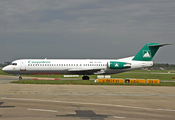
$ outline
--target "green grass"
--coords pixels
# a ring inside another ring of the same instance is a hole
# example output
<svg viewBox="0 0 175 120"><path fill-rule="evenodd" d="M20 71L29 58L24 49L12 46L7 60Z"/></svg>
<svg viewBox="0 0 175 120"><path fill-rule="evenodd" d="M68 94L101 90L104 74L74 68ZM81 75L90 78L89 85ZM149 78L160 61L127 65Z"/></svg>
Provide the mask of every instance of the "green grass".
<svg viewBox="0 0 175 120"><path fill-rule="evenodd" d="M162 73L167 73L170 71L168 70L153 70L149 71L143 70L135 70L131 71L118 74L115 74L111 75L111 78L130 78L152 79L166 80L170 80L175 81L175 79L172 79L172 77L175 77L175 74L159 74ZM75 80L71 81L65 80L54 81L50 80L49 81L45 80L20 80L18 81L14 81L11 83L28 84L68 84L72 83L71 84L94 85L154 85L156 86L158 84L130 84L132 83L128 84L122 83L121 84L115 83L94 83L94 81L79 80ZM28 75L30 77L48 78L64 78L63 75ZM175 86L175 83L161 83L158 85L165 86ZM1 68L0 70L0 74L3 75L12 75L3 72ZM92 79L97 79L97 75L90 75L89 77ZM172 70L169 72L174 73L175 73L175 70ZM22 75L22 77L23 77L27 76L27 75ZM81 76L76 79L79 79L82 77ZM73 78L75 79L77 78Z"/></svg>
<svg viewBox="0 0 175 120"><path fill-rule="evenodd" d="M125 85L130 86L128 85L135 86L175 86L175 83L169 83L171 82L156 84L149 84L145 83L147 84L139 83L94 83L94 81L92 80L17 80L19 81L14 81L11 83L26 84L65 84L69 85L67 84L72 85Z"/></svg>
<svg viewBox="0 0 175 120"><path fill-rule="evenodd" d="M152 72L137 72L139 73L135 72L125 72L127 73L123 73L111 75L112 78L137 78L148 79L152 79L167 80L175 80L175 79L172 79L173 76L174 78L175 74L159 74Z"/></svg>
<svg viewBox="0 0 175 120"><path fill-rule="evenodd" d="M157 70L151 71L135 70L133 70L133 71L121 73L119 74L115 74L111 75L111 78L135 78L150 79L168 80L175 80L175 79L172 79L172 77L175 77L175 74L159 74L162 73L168 73L168 71L155 71ZM27 77L32 77L47 78L64 78L63 75L22 75L22 77L29 76ZM96 79L97 77L97 75L90 75L88 76L92 79ZM0 72L0 74L3 75L12 75L10 74L4 73L1 69ZM74 78L77 79L75 78L80 78L83 76L79 75L81 76Z"/></svg>

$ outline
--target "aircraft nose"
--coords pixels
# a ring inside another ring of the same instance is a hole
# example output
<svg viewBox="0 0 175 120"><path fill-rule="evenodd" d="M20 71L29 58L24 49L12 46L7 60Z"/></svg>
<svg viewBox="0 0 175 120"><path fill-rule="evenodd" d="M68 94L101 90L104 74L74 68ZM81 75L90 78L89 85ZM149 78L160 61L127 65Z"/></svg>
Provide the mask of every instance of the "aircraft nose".
<svg viewBox="0 0 175 120"><path fill-rule="evenodd" d="M2 69L3 72L7 72L9 69L7 66Z"/></svg>
<svg viewBox="0 0 175 120"><path fill-rule="evenodd" d="M6 71L6 67L5 66L2 70L4 73Z"/></svg>

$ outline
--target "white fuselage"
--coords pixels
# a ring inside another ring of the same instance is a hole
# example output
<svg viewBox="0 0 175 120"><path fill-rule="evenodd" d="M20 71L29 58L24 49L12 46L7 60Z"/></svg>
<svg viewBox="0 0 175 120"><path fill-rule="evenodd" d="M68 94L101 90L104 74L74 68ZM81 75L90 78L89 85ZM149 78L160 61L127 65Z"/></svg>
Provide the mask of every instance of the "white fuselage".
<svg viewBox="0 0 175 120"><path fill-rule="evenodd" d="M153 65L153 62L151 61L133 61L132 58L134 57L128 57L130 58L118 59L22 59L13 61L11 64L3 68L3 71L12 74L74 74L83 75L102 74L114 74L123 72L131 70L145 67L149 67ZM127 68L121 69L123 68L115 69L111 69L109 66L110 61L120 62L124 62L129 63L130 66Z"/></svg>

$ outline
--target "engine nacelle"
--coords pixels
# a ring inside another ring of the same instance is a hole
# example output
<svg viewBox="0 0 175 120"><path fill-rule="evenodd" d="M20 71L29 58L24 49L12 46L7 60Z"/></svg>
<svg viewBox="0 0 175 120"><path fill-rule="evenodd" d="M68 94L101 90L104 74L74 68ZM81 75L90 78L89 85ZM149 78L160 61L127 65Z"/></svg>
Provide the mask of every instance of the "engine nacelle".
<svg viewBox="0 0 175 120"><path fill-rule="evenodd" d="M131 63L121 62L115 61L111 61L109 62L108 63L108 68L111 69L122 69L131 68Z"/></svg>

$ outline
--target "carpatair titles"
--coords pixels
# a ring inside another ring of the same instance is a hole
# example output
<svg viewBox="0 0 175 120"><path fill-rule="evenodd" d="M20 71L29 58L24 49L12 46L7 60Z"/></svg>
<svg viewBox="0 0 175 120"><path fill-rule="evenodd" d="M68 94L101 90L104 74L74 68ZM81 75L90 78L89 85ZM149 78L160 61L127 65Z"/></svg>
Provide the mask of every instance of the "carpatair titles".
<svg viewBox="0 0 175 120"><path fill-rule="evenodd" d="M36 64L34 63L38 64L43 63L41 64L46 63L52 63L49 61L28 61L29 64Z"/></svg>

